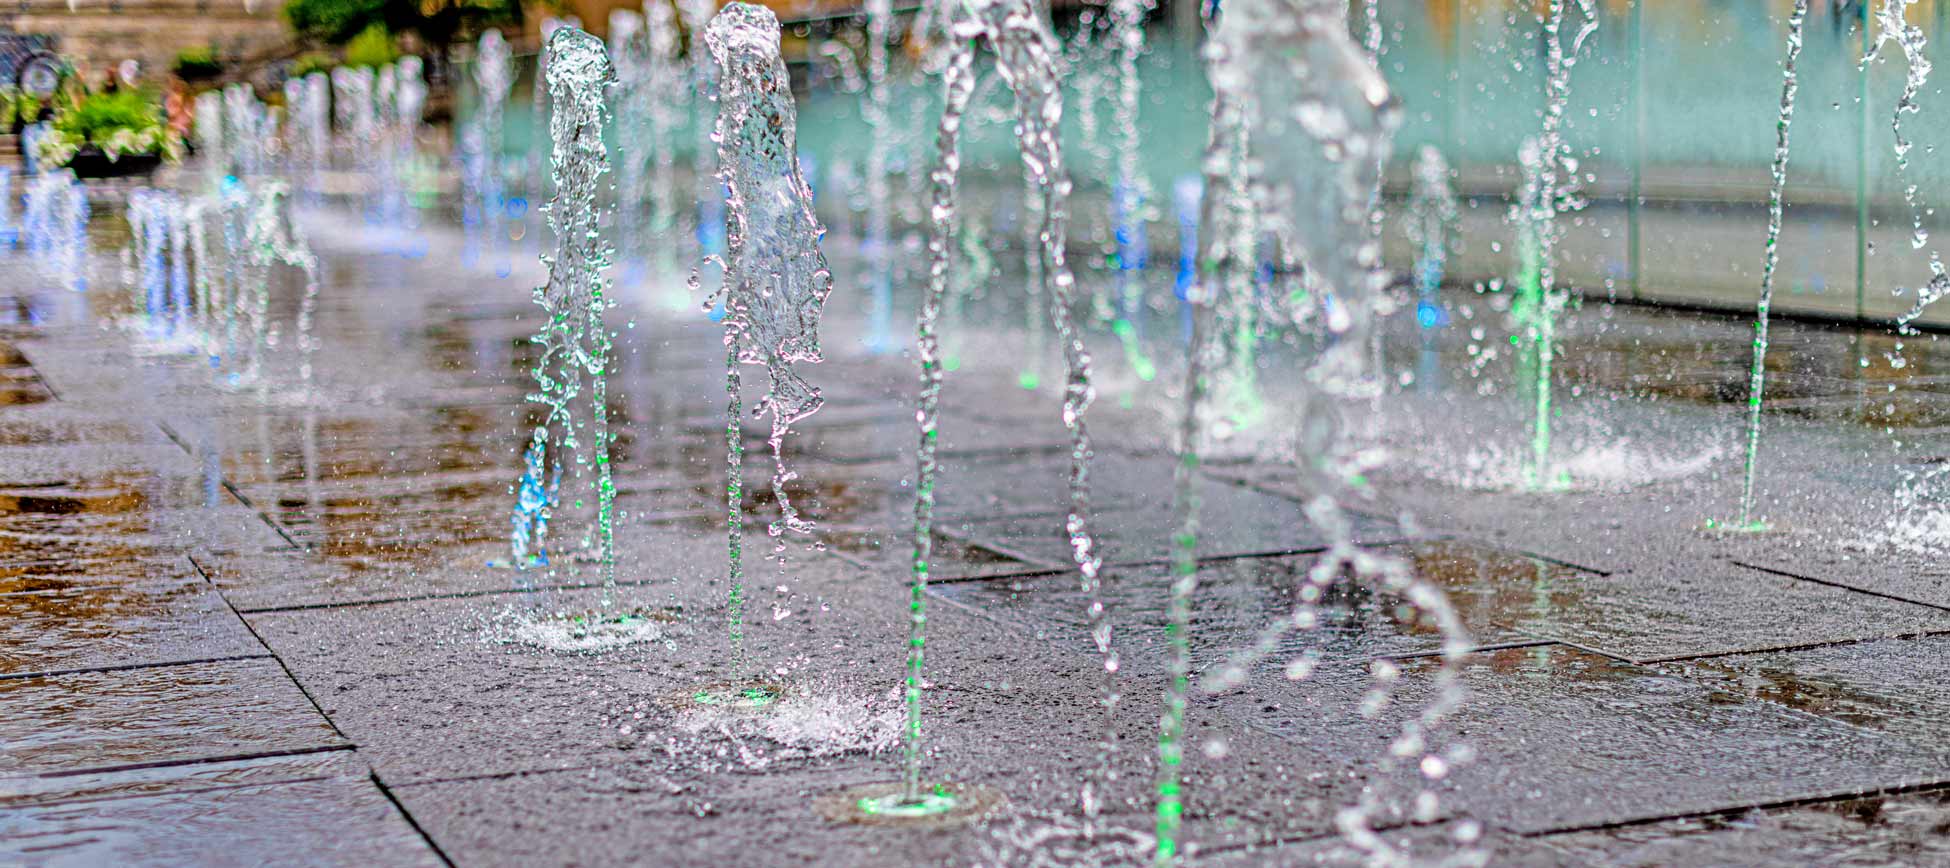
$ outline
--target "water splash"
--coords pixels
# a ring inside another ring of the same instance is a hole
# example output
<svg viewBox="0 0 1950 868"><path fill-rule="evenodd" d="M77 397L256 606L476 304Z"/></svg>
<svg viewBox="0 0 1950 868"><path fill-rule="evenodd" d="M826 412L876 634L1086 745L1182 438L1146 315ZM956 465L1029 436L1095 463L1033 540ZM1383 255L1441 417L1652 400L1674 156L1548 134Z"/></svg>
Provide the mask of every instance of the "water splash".
<svg viewBox="0 0 1950 868"><path fill-rule="evenodd" d="M609 116L604 94L613 77L602 43L582 30L562 26L548 39L546 81L551 101L551 172L556 193L544 210L557 241L552 252L541 257L549 279L532 293L546 320L531 340L541 351L532 372L538 387L528 398L547 410L529 442L544 441L548 471L556 481L565 469L595 499L593 520L580 539L581 554L597 563L602 589L601 609L612 607L615 581L614 514L615 487L611 477L607 383L611 338L603 314L613 305L604 274L612 249L601 233L603 210L598 202L603 177L610 169L603 133ZM587 389L587 419L575 412ZM586 509L581 495L567 504L578 510Z"/></svg>
<svg viewBox="0 0 1950 868"><path fill-rule="evenodd" d="M667 2L651 2L644 5L648 71L647 140L652 159L648 224L657 258L653 274L667 274L672 268L676 247L672 242L671 233L677 222L675 186L675 134L680 124L679 113L685 88L680 86L683 71L678 59L680 40L675 13Z"/></svg>
<svg viewBox="0 0 1950 868"><path fill-rule="evenodd" d="M705 38L717 66L719 112L713 134L728 215L723 282L706 304L722 305L728 393L728 545L730 553L730 611L735 661L742 663L741 539L742 535L742 417L737 364L765 366L769 387L756 412L771 416L772 489L781 517L769 526L782 583L786 577L786 534L810 535L813 525L791 504L786 487L797 477L785 464L782 446L792 424L816 412L823 403L819 389L799 376L793 365L822 361L818 337L819 318L832 287L832 276L818 242L823 233L797 159L797 119L789 74L779 53L780 25L768 8L733 2L713 17Z"/></svg>
<svg viewBox="0 0 1950 868"><path fill-rule="evenodd" d="M1190 317L1185 379L1176 435L1172 498L1175 526L1170 549L1172 581L1166 606L1166 678L1160 727L1153 853L1156 862L1167 865L1178 859L1184 808L1183 749L1191 667L1190 630L1196 587L1201 504L1196 484L1204 435L1203 404L1213 389L1210 380L1228 346L1219 330L1228 317L1235 327L1225 332L1242 337L1230 347L1238 365L1228 395L1235 401L1250 400L1255 296L1252 278L1259 222L1249 185L1249 129L1243 109L1245 95L1223 84L1222 74L1234 60L1230 42L1208 36L1202 56L1215 82L1208 142L1203 156L1202 213L1189 233L1195 245L1201 224L1205 230L1203 254L1191 251L1199 266L1183 290ZM1218 33L1219 8L1207 6L1205 23L1209 34Z"/></svg>
<svg viewBox="0 0 1950 868"><path fill-rule="evenodd" d="M313 359L317 347L314 324L320 283L319 264L290 212L290 187L282 182L264 182L255 185L248 194L249 210L243 232L244 262L240 270L243 279L235 301L242 309L252 335L251 351L241 381L256 384L263 395L270 387L263 370L264 359L279 340L278 329L272 318L271 287L274 269L280 266L297 268L303 276L303 286L294 325L300 358L298 399L310 400L314 380Z"/></svg>
<svg viewBox="0 0 1950 868"><path fill-rule="evenodd" d="M1413 182L1402 231L1418 254L1413 277L1417 297L1415 315L1422 339L1415 380L1422 389L1436 389L1441 369L1435 338L1437 330L1448 322L1448 315L1439 302L1438 294L1444 278L1451 244L1460 219L1458 199L1450 183L1450 169L1440 150L1431 145L1424 145L1418 152L1413 171Z"/></svg>
<svg viewBox="0 0 1950 868"><path fill-rule="evenodd" d="M690 66L690 81L687 91L690 95L694 129L699 138L694 158L697 209L695 235L701 256L715 256L724 253L724 229L723 198L716 181L716 150L712 139L713 119L709 113L716 99L718 67L704 44L696 35L705 33L713 16L719 12L719 0L676 0L677 12L685 31L693 36L686 51Z"/></svg>
<svg viewBox="0 0 1950 868"><path fill-rule="evenodd" d="M609 50L616 77L612 99L617 107L615 140L617 144L616 223L622 249L629 252L626 262L628 271L641 271L641 253L649 249L648 222L644 212L647 202L648 104L652 97L649 51L643 16L635 11L619 8L610 10L608 36Z"/></svg>
<svg viewBox="0 0 1950 868"><path fill-rule="evenodd" d="M867 343L870 352L890 351L895 346L890 336L893 307L890 238L890 192L887 174L889 151L894 133L892 120L891 95L895 82L890 74L888 57L894 13L891 0L867 0L867 70L868 98L864 106L871 137L867 155L864 182L867 203L867 221L864 245L867 257L871 303Z"/></svg>
<svg viewBox="0 0 1950 868"><path fill-rule="evenodd" d="M1771 181L1768 204L1768 222L1762 278L1757 304L1747 407L1746 445L1739 518L1735 530L1755 529L1760 526L1753 517L1753 495L1761 433L1761 414L1765 381L1765 361L1769 336L1769 316L1779 255L1778 246L1783 223L1784 195L1790 151L1790 130L1798 87L1796 66L1803 44L1803 28L1809 5L1808 0L1797 0L1790 15L1783 70L1783 83L1774 156L1770 171Z"/></svg>
<svg viewBox="0 0 1950 868"><path fill-rule="evenodd" d="M40 274L62 288L80 291L86 290L86 227L90 212L85 189L69 169L61 169L37 175L27 189L23 206L22 233L24 246L33 258Z"/></svg>
<svg viewBox="0 0 1950 868"><path fill-rule="evenodd" d="M1539 135L1523 144L1519 156L1527 171L1520 204L1519 228L1530 236L1519 241L1520 251L1528 243L1534 251L1534 281L1531 277L1531 257L1521 258L1525 272L1519 280L1519 291L1529 298L1526 314L1518 319L1530 371L1535 409L1531 428L1532 455L1528 471L1529 488L1559 487L1565 480L1551 473L1551 419L1557 319L1570 303L1570 288L1558 285L1555 251L1562 234L1558 215L1582 208L1577 181L1577 163L1562 133L1570 89L1570 75L1583 45L1600 24L1593 0L1549 0L1543 19L1545 103ZM1573 4L1583 20L1566 46L1564 29Z"/></svg>
<svg viewBox="0 0 1950 868"><path fill-rule="evenodd" d="M1034 6L1024 0L975 0L961 5L953 24L954 43L943 72L947 98L938 129L938 162L933 172L928 284L918 324L916 348L922 370L917 412L920 432L915 510L915 551L910 599L910 633L905 695L908 711L903 741L904 774L901 798L910 804L923 800L920 707L925 638L925 596L932 546L938 412L943 373L936 330L950 274L960 156L959 135L974 83L972 71L976 39L984 39L995 49L997 74L1015 95L1016 141L1039 213L1037 271L1030 289L1044 300L1066 362L1062 418L1070 435L1069 508L1065 523L1089 607L1088 624L1103 663L1103 703L1107 712L1099 777L1109 774L1112 733L1108 724L1119 697L1115 677L1118 665L1099 577L1101 558L1088 525L1091 443L1083 416L1095 394L1090 379L1090 358L1073 318L1074 278L1066 261L1068 180L1058 130L1063 108L1056 67L1058 44ZM1094 815L1099 802L1094 781L1082 793L1085 811Z"/></svg>
<svg viewBox="0 0 1950 868"><path fill-rule="evenodd" d="M505 107L516 76L512 50L499 30L488 29L481 35L476 50L476 60L473 73L480 100L473 122L479 166L474 172L476 184L474 196L477 203L480 235L484 238L487 255L495 259L494 266L497 275L509 267L499 260L498 252L505 249L507 230L503 222L507 216L506 199L501 163L505 147Z"/></svg>
<svg viewBox="0 0 1950 868"><path fill-rule="evenodd" d="M1457 751L1440 752L1430 743L1431 729L1460 702L1459 668L1469 640L1442 592L1415 579L1403 559L1358 547L1340 500L1361 494L1377 459L1342 435L1341 403L1370 397L1376 381L1363 370L1369 358L1367 338L1387 282L1370 219L1373 188L1400 119L1399 107L1378 71L1348 33L1344 5L1332 0L1244 0L1221 17L1208 57L1221 111L1237 111L1252 130L1252 187L1270 226L1285 246L1303 256L1321 292L1309 296L1326 338L1305 376L1297 450L1308 519L1330 542L1310 571L1296 611L1266 628L1254 643L1207 677L1202 687L1213 693L1238 687L1256 663L1273 653L1285 633L1318 623L1318 601L1326 587L1346 577L1403 599L1408 607L1440 627L1443 637L1442 664L1434 676L1435 699L1403 725L1383 759L1383 772L1407 762L1431 782L1414 797L1416 819L1433 819L1437 802L1432 786L1460 757ZM1343 836L1377 864L1404 864L1409 857L1374 833L1373 820L1383 807L1380 787L1372 786L1336 819ZM1168 864L1177 858L1184 801L1173 776L1160 780L1157 861ZM1384 707L1394 677L1378 665L1364 714ZM1196 565L1190 532L1174 560L1187 584ZM1197 528L1195 499L1180 507L1193 534ZM1306 668L1289 666L1288 677L1305 677Z"/></svg>

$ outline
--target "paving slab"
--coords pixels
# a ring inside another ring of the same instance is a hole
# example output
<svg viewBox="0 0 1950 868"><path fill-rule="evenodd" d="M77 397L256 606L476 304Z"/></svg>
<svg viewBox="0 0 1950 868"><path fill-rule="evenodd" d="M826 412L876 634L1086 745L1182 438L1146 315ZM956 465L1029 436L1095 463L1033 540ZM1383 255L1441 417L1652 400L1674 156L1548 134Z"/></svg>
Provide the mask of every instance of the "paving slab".
<svg viewBox="0 0 1950 868"><path fill-rule="evenodd" d="M1260 634L1295 609L1314 557L1293 556L1212 560L1200 565L1192 626L1188 636L1196 669L1205 669L1254 644ZM1533 641L1535 637L1503 625L1526 604L1525 581L1570 570L1445 541L1398 548L1417 577L1447 592L1477 646ZM1443 642L1440 632L1424 620L1403 613L1400 599L1344 580L1331 586L1320 604L1320 624L1312 630L1286 632L1277 645L1275 666L1305 653L1326 660L1439 653ZM1087 628L1087 602L1074 571L1057 574L933 585L933 593L992 618L1017 624L1044 640L1080 652L1095 649ZM1170 575L1166 567L1114 569L1106 572L1106 602L1118 635L1113 638L1126 671L1150 677L1163 671Z"/></svg>
<svg viewBox="0 0 1950 868"><path fill-rule="evenodd" d="M0 793L0 809L197 792L342 777L366 777L370 770L348 745L335 749L254 758L139 767L90 772L57 772L34 777L8 778L5 791Z"/></svg>
<svg viewBox="0 0 1950 868"><path fill-rule="evenodd" d="M1627 868L1676 865L1737 865L1771 868L1817 865L1846 866L1933 865L1950 861L1950 841L1942 833L1950 818L1950 791L1940 790L1847 798L1818 803L1544 836L1536 841L1559 855L1558 864L1600 865Z"/></svg>
<svg viewBox="0 0 1950 868"><path fill-rule="evenodd" d="M132 666L267 653L212 586L193 574L176 580L128 579L0 594L0 675L92 668Z"/></svg>
<svg viewBox="0 0 1950 868"><path fill-rule="evenodd" d="M1788 578L1721 561L1707 560L1667 565L1646 564L1629 571L1600 576L1573 570L1559 571L1532 583L1529 605L1511 614L1511 625L1531 635L1566 642L1637 662L1811 644L1907 635L1950 628L1950 612L1825 585Z"/></svg>
<svg viewBox="0 0 1950 868"><path fill-rule="evenodd" d="M0 759L0 777L153 764L216 760L246 756L341 747L346 744L273 660L254 659L87 672L0 680L0 737L10 748Z"/></svg>
<svg viewBox="0 0 1950 868"><path fill-rule="evenodd" d="M1950 697L1940 687L1950 675L1950 635L1904 638L1730 656L1662 665L1661 669L1709 684L1719 689L1904 739L1925 750L1950 751L1941 738L1950 722Z"/></svg>
<svg viewBox="0 0 1950 868"><path fill-rule="evenodd" d="M1476 757L1445 778L1443 800L1491 826L1528 834L1931 782L1950 778L1950 764L1939 753L1893 737L1719 689L1706 683L1560 645L1482 651L1469 657L1462 676L1469 699L1441 731L1468 741ZM1435 659L1404 660L1398 698L1377 722L1356 713L1370 682L1363 666L1322 666L1306 681L1295 683L1275 676L1257 680L1250 689L1220 697L1224 713L1288 738L1307 751L1335 752L1357 744L1356 753L1380 751L1401 717L1433 698L1427 687Z"/></svg>
<svg viewBox="0 0 1950 868"><path fill-rule="evenodd" d="M433 782L648 764L665 776L731 779L768 793L773 772L866 761L864 779L889 780L895 775L900 708L897 690L906 624L905 592L894 583L862 582L845 571L802 569L786 602L804 609L767 621L755 614L746 637L753 672L786 686L786 697L764 715L686 710L671 699L733 676L712 586L675 589L684 621L670 624L662 639L591 655L541 651L495 638L495 609L479 598L259 614L250 619L385 779L406 789ZM1093 770L1101 725L1091 654L1021 656L1030 636L947 608L931 614L929 689L924 713L932 775L1004 786L1038 809L1074 814L1079 783ZM1195 708L1192 732L1236 746L1236 755L1200 758L1187 772L1202 796L1187 818L1201 840L1242 841L1330 831L1334 809L1356 797L1337 779L1303 776L1304 761L1278 738ZM1135 680L1117 718L1119 775L1107 799L1133 828L1147 827L1158 696ZM995 732L1038 732L1038 750L1026 751ZM592 605L593 595L583 592L556 600L557 609ZM779 613L756 587L752 611ZM572 784L551 803L581 804ZM471 803L492 806L499 796L469 796Z"/></svg>
<svg viewBox="0 0 1950 868"><path fill-rule="evenodd" d="M1201 502L1198 548L1200 557L1235 557L1325 549L1328 539L1308 521L1300 505L1290 500L1202 478L1195 482ZM1093 509L1089 525L1105 564L1167 563L1180 522L1166 495L1164 502L1119 509L1118 504L1136 502L1136 497L1123 498L1117 486L1105 486L1111 490L1106 507ZM1036 561L1064 564L1072 559L1072 544L1064 513L1040 516L1019 515L968 521L967 539L997 551L1014 552ZM1402 532L1392 524L1356 516L1354 520L1355 539L1365 545L1404 539Z"/></svg>
<svg viewBox="0 0 1950 868"><path fill-rule="evenodd" d="M191 792L19 807L0 813L0 861L36 865L165 864L268 864L298 862L310 865L440 865L445 864L369 779L344 776L290 783L254 784Z"/></svg>

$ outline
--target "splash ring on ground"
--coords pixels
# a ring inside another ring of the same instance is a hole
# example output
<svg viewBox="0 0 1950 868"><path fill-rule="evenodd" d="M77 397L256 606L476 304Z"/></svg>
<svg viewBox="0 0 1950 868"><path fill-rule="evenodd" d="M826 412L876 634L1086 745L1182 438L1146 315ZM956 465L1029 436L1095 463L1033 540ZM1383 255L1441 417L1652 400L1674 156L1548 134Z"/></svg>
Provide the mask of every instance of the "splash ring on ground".
<svg viewBox="0 0 1950 868"><path fill-rule="evenodd" d="M903 785L895 781L856 786L819 797L814 806L817 813L830 822L893 827L946 827L962 825L990 815L1007 802L999 791L983 786L964 784L937 784L917 801L903 799Z"/></svg>
<svg viewBox="0 0 1950 868"><path fill-rule="evenodd" d="M1708 519L1701 525L1700 530L1707 535L1716 536L1755 536L1776 534L1785 532L1783 528L1764 520L1756 520L1744 522L1736 520L1724 520Z"/></svg>
<svg viewBox="0 0 1950 868"><path fill-rule="evenodd" d="M675 691L666 697L665 704L677 708L706 708L733 711L759 711L773 708L786 694L786 688L779 683L760 681L724 682Z"/></svg>
<svg viewBox="0 0 1950 868"><path fill-rule="evenodd" d="M681 621L681 617L667 610L638 607L611 613L556 613L518 616L506 635L509 641L545 650L569 653L596 653L663 638L666 626Z"/></svg>

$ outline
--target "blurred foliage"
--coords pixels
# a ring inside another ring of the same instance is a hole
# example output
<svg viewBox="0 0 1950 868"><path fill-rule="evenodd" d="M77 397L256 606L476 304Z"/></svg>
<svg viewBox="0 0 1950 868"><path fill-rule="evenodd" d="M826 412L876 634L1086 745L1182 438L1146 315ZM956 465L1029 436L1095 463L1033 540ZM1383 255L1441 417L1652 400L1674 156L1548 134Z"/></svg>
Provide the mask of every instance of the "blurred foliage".
<svg viewBox="0 0 1950 868"><path fill-rule="evenodd" d="M177 54L172 68L176 75L187 80L214 77L222 73L222 64L218 61L214 48L210 46L185 48Z"/></svg>
<svg viewBox="0 0 1950 868"><path fill-rule="evenodd" d="M313 51L302 54L293 60L287 76L294 78L301 78L316 72L329 73L332 68L338 65L332 55L324 52Z"/></svg>
<svg viewBox="0 0 1950 868"><path fill-rule="evenodd" d="M522 6L519 0L291 0L283 7L287 21L301 36L331 44L344 44L378 26L393 34L414 33L431 46L445 46L473 36L486 27L521 23Z"/></svg>
<svg viewBox="0 0 1950 868"><path fill-rule="evenodd" d="M367 28L349 41L345 49L345 66L379 68L391 63L400 55L394 47L391 35L383 26L375 24Z"/></svg>

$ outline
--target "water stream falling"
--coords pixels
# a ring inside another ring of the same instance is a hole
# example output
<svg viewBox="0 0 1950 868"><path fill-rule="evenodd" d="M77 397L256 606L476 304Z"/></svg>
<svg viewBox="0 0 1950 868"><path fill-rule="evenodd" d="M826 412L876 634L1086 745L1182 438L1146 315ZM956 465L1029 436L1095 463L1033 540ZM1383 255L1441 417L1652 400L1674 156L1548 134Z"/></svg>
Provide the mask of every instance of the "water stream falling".
<svg viewBox="0 0 1950 868"><path fill-rule="evenodd" d="M224 104L222 91L210 90L200 94L195 98L193 121L199 156L205 170L207 187L215 189L222 179L229 171L228 159L225 153L224 120L223 116Z"/></svg>
<svg viewBox="0 0 1950 868"><path fill-rule="evenodd" d="M686 90L681 84L685 70L679 61L680 36L675 12L667 2L647 2L644 6L647 53L647 143L651 156L648 219L652 253L651 271L653 275L666 275L672 270L677 251L672 232L677 223L675 164L675 136L680 124L681 101Z"/></svg>
<svg viewBox="0 0 1950 868"><path fill-rule="evenodd" d="M1768 225L1764 248L1764 265L1757 304L1746 418L1745 456L1739 515L1732 529L1741 531L1760 530L1767 526L1753 517L1754 491L1761 431L1761 416L1765 379L1765 361L1769 337L1769 317L1779 256L1778 246L1782 229L1785 191L1790 150L1790 130L1798 87L1796 65L1803 46L1803 28L1809 5L1808 0L1796 0L1790 16L1783 68L1783 82L1768 204Z"/></svg>
<svg viewBox="0 0 1950 868"><path fill-rule="evenodd" d="M1896 172L1911 219L1911 248L1923 250L1930 239L1923 219L1928 212L1918 197L1918 184L1911 179L1908 155L1913 146L1904 130L1903 115L1920 112L1919 98L1933 67L1924 51L1927 41L1923 28L1907 24L1907 12L1912 0L1885 0L1875 16L1875 41L1862 60L1864 73L1888 43L1895 42L1902 52L1906 70L1904 89L1892 110L1890 121L1896 160ZM1896 493L1896 510L1879 536L1895 547L1915 553L1931 553L1944 542L1941 484L1950 469L1939 465L1920 469L1900 468L1902 480ZM1905 343L1917 333L1914 324L1928 308L1950 294L1950 276L1937 249L1928 251L1929 278L1919 290L1911 309L1897 318L1897 340L1893 348L1892 365L1900 369L1909 365L1903 355Z"/></svg>
<svg viewBox="0 0 1950 868"><path fill-rule="evenodd" d="M596 563L602 588L601 607L606 613L615 601L614 484L611 478L607 383L611 337L603 315L613 304L604 272L612 250L602 234L601 184L610 167L603 134L609 116L605 91L614 79L602 42L582 30L564 26L550 35L546 48L546 83L550 99L551 168L555 193L544 211L557 240L553 251L541 257L549 279L532 293L546 320L531 340L541 351L532 371L538 388L528 399L547 408L543 420L530 434L523 478L517 482L511 565L518 570L540 563L539 532L561 504L552 502L531 513L530 538L523 540L523 511L534 510L533 486L546 470L556 497L563 494L556 486L565 470L581 490L567 505L586 515L585 495L594 499L594 518L582 533L579 556ZM547 560L551 570L562 558ZM586 405L586 419L577 411Z"/></svg>
<svg viewBox="0 0 1950 868"><path fill-rule="evenodd" d="M1570 480L1551 468L1552 401L1557 319L1570 304L1570 288L1559 284L1554 253L1562 232L1557 215L1582 207L1577 195L1577 163L1562 133L1570 90L1570 75L1585 41L1601 23L1592 0L1548 0L1543 25L1545 103L1539 135L1524 148L1535 148L1535 195L1526 182L1526 213L1519 219L1520 231L1528 231L1535 246L1534 290L1527 276L1520 280L1519 293L1534 293L1534 302L1519 320L1521 344L1529 362L1534 402L1530 449L1524 469L1525 487L1532 489L1563 487ZM1566 47L1564 30L1570 5L1578 9L1582 22Z"/></svg>
<svg viewBox="0 0 1950 868"><path fill-rule="evenodd" d="M685 31L692 36L686 52L690 67L689 93L691 102L693 128L698 138L693 163L697 210L695 238L702 257L724 253L724 198L716 180L717 167L712 164L716 157L716 149L711 138L714 121L710 114L715 103L717 66L699 35L706 33L710 21L719 10L718 0L676 0L677 12Z"/></svg>
<svg viewBox="0 0 1950 868"><path fill-rule="evenodd" d="M290 187L282 182L264 182L253 190L251 214L244 235L249 264L254 274L251 279L252 321L258 324L250 372L251 379L260 379L260 353L276 340L270 326L270 272L276 265L299 269L303 281L294 328L300 361L298 400L307 403L313 398L314 356L318 346L315 323L320 284L320 265L292 214Z"/></svg>
<svg viewBox="0 0 1950 868"><path fill-rule="evenodd" d="M644 265L640 258L651 247L646 216L649 103L651 99L649 48L642 15L632 10L618 8L610 10L608 34L609 54L617 78L611 94L616 107L616 227L621 249L628 252L625 259L626 272L637 272L638 280ZM625 282L634 282L633 277L624 277Z"/></svg>
<svg viewBox="0 0 1950 868"><path fill-rule="evenodd" d="M1095 394L1090 379L1090 358L1073 317L1074 277L1067 263L1067 200L1071 184L1065 172L1059 129L1063 106L1056 65L1059 45L1036 6L1026 0L971 0L953 11L951 52L943 72L947 99L937 131L938 158L933 174L928 283L918 323L916 348L921 370L913 561L905 698L907 713L903 739L902 790L877 803L860 805L866 811L910 810L933 813L953 808L953 799L924 791L920 715L925 642L926 592L932 548L940 393L943 374L937 327L951 272L962 123L974 86L973 65L976 40L986 40L995 51L997 72L1014 94L1017 143L1039 219L1032 252L1039 267L1031 276L1033 297L1044 300L1065 360L1062 418L1070 436L1069 505L1065 526L1088 605L1088 628L1102 660L1104 721L1096 779L1086 783L1081 800L1087 816L1094 817L1101 807L1099 786L1111 774L1114 733L1110 725L1119 697L1110 623L1098 574L1102 559L1088 525L1091 442L1083 417Z"/></svg>
<svg viewBox="0 0 1950 868"><path fill-rule="evenodd" d="M1111 326L1124 345L1125 354L1140 380L1150 381L1155 374L1155 365L1143 351L1139 340L1144 311L1143 271L1148 265L1148 214L1153 196L1140 166L1139 109L1143 92L1137 65L1145 49L1144 19L1155 4L1152 0L1111 0L1109 16L1116 53L1116 86L1112 127L1116 136L1116 163L1112 199L1118 270L1118 315Z"/></svg>
<svg viewBox="0 0 1950 868"><path fill-rule="evenodd" d="M817 327L833 278L819 244L823 232L797 158L797 116L788 72L779 51L781 32L777 18L765 7L733 2L713 17L704 38L717 65L718 114L713 135L728 216L723 281L704 305L721 306L727 361L727 535L729 562L727 607L734 667L743 671L742 468L743 410L738 365L763 365L768 375L768 393L757 403L757 413L772 418L768 441L774 461L770 487L781 516L769 526L782 587L787 586L786 535L809 535L813 526L793 506L786 489L796 476L784 463L783 444L791 425L817 411L823 403L819 389L801 377L792 366L822 361Z"/></svg>
<svg viewBox="0 0 1950 868"><path fill-rule="evenodd" d="M473 73L480 101L473 120L479 164L475 174L478 186L474 194L478 209L479 233L483 241L483 251L497 274L505 274L510 266L501 259L508 242L506 225L507 207L501 158L505 149L505 109L516 75L512 50L499 31L491 28L483 32L477 45Z"/></svg>
<svg viewBox="0 0 1950 868"><path fill-rule="evenodd" d="M1196 484L1205 427L1201 415L1210 386L1208 381L1220 343L1213 338L1217 308L1222 304L1253 308L1251 269L1255 248L1256 207L1248 189L1247 127L1242 112L1243 93L1222 75L1230 61L1231 44L1217 38L1220 8L1206 7L1208 34L1202 54L1215 83L1208 140L1202 163L1204 177L1201 218L1193 225L1191 244L1199 243L1198 227L1203 227L1203 253L1193 253L1196 263L1183 295L1190 316L1185 375L1175 443L1176 457L1173 474L1174 533L1170 545L1171 583L1166 608L1166 682L1163 696L1156 781L1154 862L1168 866L1178 858L1184 809L1183 768L1186 712L1192 667L1189 636L1197 577L1198 539L1201 505Z"/></svg>
<svg viewBox="0 0 1950 868"><path fill-rule="evenodd" d="M892 136L891 93L896 84L888 69L889 44L893 33L893 0L867 0L867 100L863 106L871 137L867 155L864 183L867 203L867 224L864 242L870 286L870 309L867 342L869 351L882 352L892 349L892 291L888 159Z"/></svg>
<svg viewBox="0 0 1950 868"><path fill-rule="evenodd" d="M86 227L90 211L85 189L69 169L61 169L39 173L27 189L23 205L22 230L23 247L33 256L41 275L63 288L78 291L86 290Z"/></svg>
<svg viewBox="0 0 1950 868"><path fill-rule="evenodd" d="M1416 253L1413 281L1416 292L1415 317L1422 339L1415 380L1419 388L1430 390L1437 388L1441 369L1435 338L1436 330L1447 323L1447 314L1439 302L1438 294L1445 276L1451 241L1460 219L1460 206L1450 180L1450 167L1438 148L1425 144L1418 152L1413 169L1413 181L1403 228L1405 235Z"/></svg>
<svg viewBox="0 0 1950 868"><path fill-rule="evenodd" d="M181 307L172 310L168 289L168 259L171 212L181 206L171 194L142 187L129 193L125 217L130 229L130 241L124 252L125 278L142 313L141 328L145 338L154 341L166 340L174 330Z"/></svg>
<svg viewBox="0 0 1950 868"><path fill-rule="evenodd" d="M1403 600L1406 607L1438 627L1444 637L1441 666L1432 677L1435 700L1404 722L1381 762L1385 773L1406 762L1430 783L1413 797L1415 821L1433 820L1438 804L1432 785L1463 757L1458 751L1438 752L1429 730L1460 702L1459 666L1470 642L1442 592L1416 579L1404 559L1358 545L1342 501L1365 494L1365 479L1380 459L1342 434L1348 403L1369 398L1380 381L1364 370L1372 359L1368 340L1387 282L1370 219L1374 185L1400 119L1399 105L1375 66L1348 32L1344 6L1334 0L1243 0L1225 11L1207 50L1217 104L1207 172L1221 176L1228 168L1224 120L1235 111L1251 131L1249 171L1254 202L1280 243L1303 258L1320 291L1295 297L1299 304L1314 305L1322 336L1317 354L1304 373L1295 448L1308 520L1328 543L1309 571L1295 611L1264 629L1255 642L1207 675L1201 687L1212 693L1242 687L1256 664L1276 652L1284 635L1318 625L1321 595L1336 582L1352 580ZM1184 798L1176 768L1182 754L1186 618L1177 618L1161 755L1156 860L1172 864L1180 854ZM1197 416L1191 411L1182 420L1179 501L1181 524L1174 550L1174 607L1188 607L1196 569L1197 500L1186 480L1196 467ZM1336 816L1342 835L1376 864L1404 864L1408 857L1374 833L1373 821L1387 806L1379 781L1372 780L1357 803ZM1363 714L1379 714L1399 670L1376 665ZM1299 681L1313 670L1312 658L1304 656L1286 664L1285 677ZM1187 390L1195 400L1196 378Z"/></svg>

